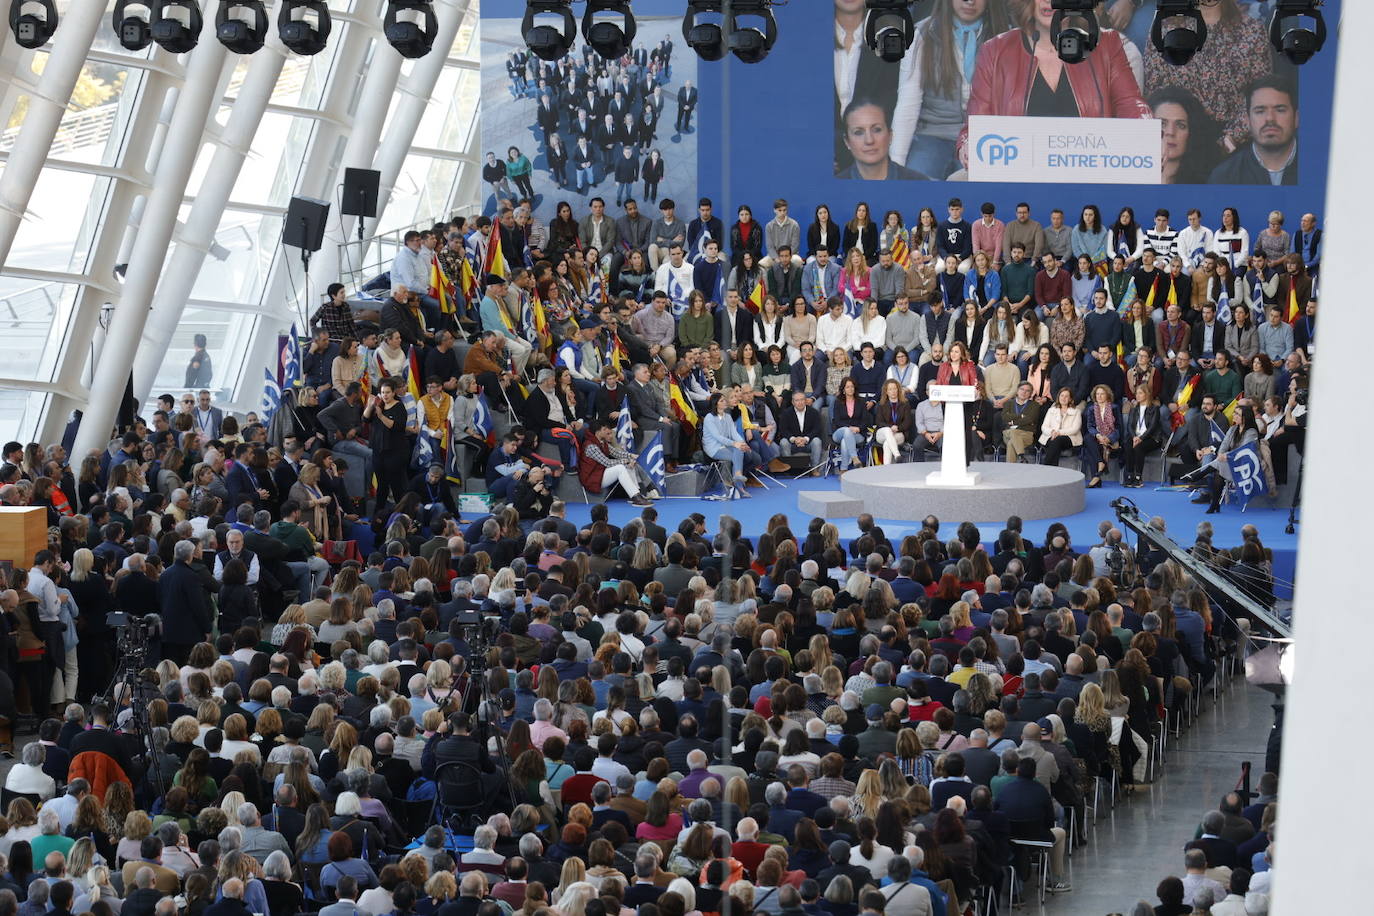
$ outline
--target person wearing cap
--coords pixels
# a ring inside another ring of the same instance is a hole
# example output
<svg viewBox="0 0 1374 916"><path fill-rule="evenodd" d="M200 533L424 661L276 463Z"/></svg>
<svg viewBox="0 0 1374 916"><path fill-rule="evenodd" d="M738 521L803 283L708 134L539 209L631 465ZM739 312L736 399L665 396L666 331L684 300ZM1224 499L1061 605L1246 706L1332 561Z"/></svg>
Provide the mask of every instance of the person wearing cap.
<svg viewBox="0 0 1374 916"><path fill-rule="evenodd" d="M516 322L507 314L505 301L508 288L507 280L500 275L490 274L485 278L485 292L479 308L479 316L483 330L500 334L514 364L514 371L519 375L524 375L533 348L516 330Z"/></svg>
<svg viewBox="0 0 1374 916"><path fill-rule="evenodd" d="M583 425L574 408L566 399L562 391L556 387L554 370L542 368L538 374L536 388L531 391L524 405L524 418L526 426L537 434L541 443L551 443L558 447L563 467L574 467L573 459L575 439Z"/></svg>
<svg viewBox="0 0 1374 916"><path fill-rule="evenodd" d="M870 703L865 708L866 729L858 735L859 751L861 755L870 759L877 759L878 755L885 753L895 754L897 741L895 731L889 726L895 724L897 717L895 713L891 713L886 707L877 703Z"/></svg>
<svg viewBox="0 0 1374 916"><path fill-rule="evenodd" d="M557 352L555 365L569 369L574 388L589 406L597 399L602 368L602 359L596 343L602 324L600 320L592 318L581 323L580 327L562 343Z"/></svg>

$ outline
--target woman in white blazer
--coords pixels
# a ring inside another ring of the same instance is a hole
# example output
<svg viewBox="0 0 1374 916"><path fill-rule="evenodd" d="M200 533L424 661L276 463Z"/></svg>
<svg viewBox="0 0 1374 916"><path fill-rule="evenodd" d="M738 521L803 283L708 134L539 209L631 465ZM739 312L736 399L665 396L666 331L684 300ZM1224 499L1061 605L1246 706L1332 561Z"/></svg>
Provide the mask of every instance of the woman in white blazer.
<svg viewBox="0 0 1374 916"><path fill-rule="evenodd" d="M1038 441L1045 447L1042 464L1057 466L1064 451L1081 447L1083 416L1082 409L1075 405L1073 392L1066 386L1058 391L1055 402L1048 410L1042 424L1042 431Z"/></svg>

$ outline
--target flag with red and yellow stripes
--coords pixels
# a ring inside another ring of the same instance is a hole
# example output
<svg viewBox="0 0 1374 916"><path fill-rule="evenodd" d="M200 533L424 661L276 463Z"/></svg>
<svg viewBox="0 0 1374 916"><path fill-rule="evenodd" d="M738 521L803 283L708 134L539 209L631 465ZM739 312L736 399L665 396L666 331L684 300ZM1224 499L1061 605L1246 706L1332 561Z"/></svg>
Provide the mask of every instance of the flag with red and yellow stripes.
<svg viewBox="0 0 1374 916"><path fill-rule="evenodd" d="M766 289L762 275L760 275L746 299L745 298L744 304L753 314L757 315L761 313L766 293Z"/></svg>

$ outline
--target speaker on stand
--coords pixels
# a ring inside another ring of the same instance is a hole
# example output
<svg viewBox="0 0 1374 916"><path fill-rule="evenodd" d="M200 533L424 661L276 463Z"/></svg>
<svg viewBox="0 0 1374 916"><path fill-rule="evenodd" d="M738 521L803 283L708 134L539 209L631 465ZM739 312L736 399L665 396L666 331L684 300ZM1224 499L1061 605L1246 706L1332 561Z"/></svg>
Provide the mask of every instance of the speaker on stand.
<svg viewBox="0 0 1374 916"><path fill-rule="evenodd" d="M341 216L354 216L358 219L357 228L358 240L362 243L365 239L365 219L376 219L377 213L381 173L376 170L353 168L346 168L341 198Z"/></svg>
<svg viewBox="0 0 1374 916"><path fill-rule="evenodd" d="M283 245L300 249L305 278L305 285L308 297L309 283L309 269L311 254L321 250L330 207L328 202L306 197L293 197L290 201L283 230ZM309 312L307 303L305 316L300 327L308 326Z"/></svg>

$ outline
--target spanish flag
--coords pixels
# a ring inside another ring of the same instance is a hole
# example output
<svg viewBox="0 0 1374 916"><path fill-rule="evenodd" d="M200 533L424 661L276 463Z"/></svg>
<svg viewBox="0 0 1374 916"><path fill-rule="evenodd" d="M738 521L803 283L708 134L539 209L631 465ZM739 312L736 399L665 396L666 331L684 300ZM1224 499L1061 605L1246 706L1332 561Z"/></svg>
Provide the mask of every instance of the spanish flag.
<svg viewBox="0 0 1374 916"><path fill-rule="evenodd" d="M1184 386L1180 391L1177 402L1179 409L1171 414L1171 430L1176 430L1184 424L1186 412L1189 408L1193 394L1201 379L1201 374L1195 374Z"/></svg>
<svg viewBox="0 0 1374 916"><path fill-rule="evenodd" d="M1237 408L1239 398L1238 396L1232 399L1221 411L1229 422L1234 422L1234 414Z"/></svg>
<svg viewBox="0 0 1374 916"><path fill-rule="evenodd" d="M1166 306L1178 304L1177 289L1172 277L1166 277L1165 281L1168 285L1168 290L1166 300Z"/></svg>
<svg viewBox="0 0 1374 916"><path fill-rule="evenodd" d="M1297 285L1289 280L1288 306L1285 321L1291 325L1295 323L1300 314L1296 286Z"/></svg>
<svg viewBox="0 0 1374 916"><path fill-rule="evenodd" d="M910 268L910 251L906 240L899 235L894 242L891 248L892 255L894 262L905 270Z"/></svg>
<svg viewBox="0 0 1374 916"><path fill-rule="evenodd" d="M472 262L464 256L462 264L460 281L462 285L462 293L469 304L476 303L480 294L479 283Z"/></svg>
<svg viewBox="0 0 1374 916"><path fill-rule="evenodd" d="M766 292L762 276L760 276L754 285L744 303L751 313L756 315L761 312Z"/></svg>
<svg viewBox="0 0 1374 916"><path fill-rule="evenodd" d="M439 301L441 314L452 314L456 311L455 304L455 290L442 270L437 257L431 258L431 265L429 281L431 296Z"/></svg>
<svg viewBox="0 0 1374 916"><path fill-rule="evenodd" d="M629 356L626 348L617 334L613 335L609 355L609 360L612 366L619 370L629 363Z"/></svg>
<svg viewBox="0 0 1374 916"><path fill-rule="evenodd" d="M551 351L553 344L553 338L550 330L544 305L539 297L535 295L532 305L535 331L540 348L546 352Z"/></svg>
<svg viewBox="0 0 1374 916"><path fill-rule="evenodd" d="M407 391L417 404L424 393L424 388L420 378L421 372L421 365L417 348L412 345L409 350L409 367L407 375Z"/></svg>
<svg viewBox="0 0 1374 916"><path fill-rule="evenodd" d="M494 232L488 242L485 260L483 268L485 274L495 274L509 279L510 272L503 254L499 234Z"/></svg>
<svg viewBox="0 0 1374 916"><path fill-rule="evenodd" d="M694 429L698 426L699 418L695 410L688 399L684 395L676 378L670 374L668 378L671 408L679 420L690 425Z"/></svg>

